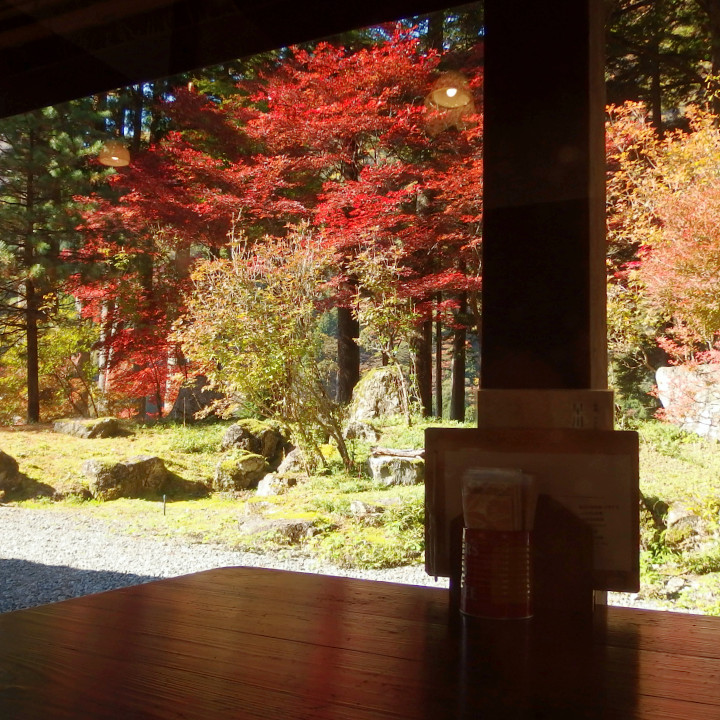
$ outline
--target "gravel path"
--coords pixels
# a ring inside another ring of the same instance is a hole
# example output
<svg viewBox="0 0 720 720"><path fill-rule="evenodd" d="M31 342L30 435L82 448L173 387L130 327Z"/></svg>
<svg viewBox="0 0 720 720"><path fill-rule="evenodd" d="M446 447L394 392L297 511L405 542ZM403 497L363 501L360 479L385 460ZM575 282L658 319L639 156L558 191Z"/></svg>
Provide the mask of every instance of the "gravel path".
<svg viewBox="0 0 720 720"><path fill-rule="evenodd" d="M0 505L0 613L167 577L171 577L224 566L250 566L329 574L421 585L446 586L444 578L437 582L426 575L421 565L385 570L346 570L326 565L290 553L266 555L235 551L209 544L185 544L128 536L110 532L102 520L55 510L27 509Z"/></svg>
<svg viewBox="0 0 720 720"><path fill-rule="evenodd" d="M447 580L442 578L437 581L427 575L421 565L381 570L344 570L289 552L282 554L259 554L229 550L221 546L205 544L187 544L129 536L111 531L105 521L68 511L29 509L0 505L0 613L155 580L226 566L250 566L327 574L428 586L447 587ZM610 604L661 609L661 604L635 595L610 593Z"/></svg>

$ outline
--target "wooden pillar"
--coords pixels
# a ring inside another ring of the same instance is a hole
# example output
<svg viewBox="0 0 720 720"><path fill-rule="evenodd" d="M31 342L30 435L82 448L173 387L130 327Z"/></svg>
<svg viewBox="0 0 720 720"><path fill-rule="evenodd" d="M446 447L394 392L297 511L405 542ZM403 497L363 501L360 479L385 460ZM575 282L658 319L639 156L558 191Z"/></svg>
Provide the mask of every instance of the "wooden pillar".
<svg viewBox="0 0 720 720"><path fill-rule="evenodd" d="M606 389L604 194L604 140L603 21L601 0L486 0L483 276L481 389Z"/></svg>

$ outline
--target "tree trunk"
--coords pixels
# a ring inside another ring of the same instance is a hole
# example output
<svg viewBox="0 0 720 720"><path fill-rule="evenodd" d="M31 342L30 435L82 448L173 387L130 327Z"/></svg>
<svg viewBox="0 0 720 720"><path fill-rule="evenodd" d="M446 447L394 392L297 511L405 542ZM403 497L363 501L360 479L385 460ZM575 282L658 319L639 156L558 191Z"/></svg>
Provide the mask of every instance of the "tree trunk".
<svg viewBox="0 0 720 720"><path fill-rule="evenodd" d="M467 310L467 293L463 292L459 297L459 306L456 316L456 322L458 326L454 329L453 340L452 376L452 384L450 414L450 419L461 422L465 421L465 381L466 359L466 345L467 331L464 323Z"/></svg>
<svg viewBox="0 0 720 720"><path fill-rule="evenodd" d="M162 405L163 415L167 416L172 410L177 393L173 397L174 383L174 377L178 370L184 363L184 359L178 349L176 352L175 348L170 348L167 357L167 371Z"/></svg>
<svg viewBox="0 0 720 720"><path fill-rule="evenodd" d="M91 357L90 353L86 351L82 351L74 356L72 360L75 370L75 375L80 387L77 393L77 402L72 402L75 412L84 417L91 417L91 409L92 401L90 389L85 380L85 370L91 361ZM70 388L70 395L72 395L72 385Z"/></svg>
<svg viewBox="0 0 720 720"><path fill-rule="evenodd" d="M133 154L137 154L141 148L142 130L142 126L144 103L144 98L142 85L132 86L131 92L132 94L132 131L131 150Z"/></svg>
<svg viewBox="0 0 720 720"><path fill-rule="evenodd" d="M699 4L708 17L708 27L710 35L710 49L711 71L717 85L720 75L720 0L700 0ZM712 96L711 103L713 111L716 115L720 115L720 93L716 91Z"/></svg>
<svg viewBox="0 0 720 720"><path fill-rule="evenodd" d="M39 360L38 343L38 316L40 299L37 294L34 282L29 277L25 282L25 312L27 363L27 420L29 424L40 422ZM35 178L32 170L28 170L26 178L26 204L27 222L24 241L24 266L29 273L35 262L33 238L35 230L34 224ZM34 153L34 139L31 133L29 140L29 149L31 158Z"/></svg>
<svg viewBox="0 0 720 720"><path fill-rule="evenodd" d="M163 115L160 109L163 94L167 89L168 84L167 80L154 80L152 87L153 101L150 109L149 136L148 140L150 145L159 141L161 132L161 123Z"/></svg>
<svg viewBox="0 0 720 720"><path fill-rule="evenodd" d="M115 329L115 309L113 301L109 300L103 300L101 308L100 333L100 340L98 354L98 374L97 387L101 394L105 394L108 388L108 376L112 360L112 346L111 342ZM104 409L104 401L102 404Z"/></svg>
<svg viewBox="0 0 720 720"><path fill-rule="evenodd" d="M96 118L94 122L95 128L101 133L108 133L108 126L107 128L108 118L106 117L106 113L108 106L108 93L99 93L94 96L93 106L96 113Z"/></svg>
<svg viewBox="0 0 720 720"><path fill-rule="evenodd" d="M123 96L119 104L115 106L113 114L113 121L119 138L126 139L126 121L128 112L127 103L127 97Z"/></svg>
<svg viewBox="0 0 720 720"><path fill-rule="evenodd" d="M662 138L664 134L663 120L662 115L662 84L660 54L659 39L654 45L652 51L651 97L651 109L652 123L656 130L658 137Z"/></svg>
<svg viewBox="0 0 720 720"><path fill-rule="evenodd" d="M337 331L338 351L338 381L336 398L339 403L346 404L352 399L353 390L359 379L360 371L360 352L356 340L359 336L359 324L349 307L338 307L338 327Z"/></svg>
<svg viewBox="0 0 720 720"><path fill-rule="evenodd" d="M341 404L346 404L351 401L354 388L360 378L360 350L356 340L359 336L360 329L359 324L350 307L338 306L338 317L337 339L338 343L338 379L336 401ZM339 168L341 176L346 180L357 181L360 175L360 167L355 163L345 163ZM357 141L352 140L347 148L348 157L357 158L359 147ZM355 286L351 278L348 283L351 289Z"/></svg>
<svg viewBox="0 0 720 720"><path fill-rule="evenodd" d="M414 342L413 350L415 358L415 363L418 391L422 408L423 417L428 417L432 416L432 407L433 403L432 392L432 320L426 320L422 325L422 329L421 333Z"/></svg>
<svg viewBox="0 0 720 720"><path fill-rule="evenodd" d="M27 280L25 284L26 308L26 331L27 353L27 420L28 424L39 423L40 419L39 363L38 342L38 300L32 280Z"/></svg>
<svg viewBox="0 0 720 720"><path fill-rule="evenodd" d="M442 53L444 41L444 24L445 16L444 12L435 12L427 16L427 42L428 48L437 50Z"/></svg>
<svg viewBox="0 0 720 720"><path fill-rule="evenodd" d="M442 369L442 325L440 317L440 310L441 294L437 293L437 316L435 324L435 414L438 418L442 418L443 414Z"/></svg>
<svg viewBox="0 0 720 720"><path fill-rule="evenodd" d="M161 420L164 416L163 394L160 387L156 386L154 399L157 411L157 418Z"/></svg>

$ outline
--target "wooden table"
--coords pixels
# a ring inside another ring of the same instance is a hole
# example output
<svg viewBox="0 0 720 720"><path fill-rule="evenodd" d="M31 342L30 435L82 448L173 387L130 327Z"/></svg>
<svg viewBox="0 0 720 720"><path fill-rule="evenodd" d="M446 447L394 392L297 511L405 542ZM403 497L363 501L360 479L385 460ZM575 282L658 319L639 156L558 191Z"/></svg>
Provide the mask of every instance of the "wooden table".
<svg viewBox="0 0 720 720"><path fill-rule="evenodd" d="M599 610L590 624L564 618L526 621L471 621L449 626L445 590L249 568L225 568L0 615L0 719L9 720L184 718L202 720L233 718L343 720L481 718L580 719L584 718L702 720L720 720L720 618L616 608Z"/></svg>

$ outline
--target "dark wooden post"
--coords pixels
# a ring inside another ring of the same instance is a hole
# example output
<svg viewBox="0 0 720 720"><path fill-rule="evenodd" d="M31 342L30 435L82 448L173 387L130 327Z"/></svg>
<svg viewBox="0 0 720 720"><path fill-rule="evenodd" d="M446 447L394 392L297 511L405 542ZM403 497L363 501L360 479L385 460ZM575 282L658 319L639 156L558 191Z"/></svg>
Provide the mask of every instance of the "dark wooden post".
<svg viewBox="0 0 720 720"><path fill-rule="evenodd" d="M483 311L481 389L606 389L604 193L603 86L603 21L601 0L486 0L484 211L483 252Z"/></svg>
<svg viewBox="0 0 720 720"><path fill-rule="evenodd" d="M605 158L604 147L603 0L486 0L484 131L484 197L481 388L478 411L480 427L501 423L498 407L507 410L509 391L520 390L513 398L515 410L506 418L509 425L521 426L532 416L543 426L584 427L586 419L596 419L587 427L612 428L612 396L606 392L607 380L605 260ZM604 602L604 593L598 593L595 601Z"/></svg>

